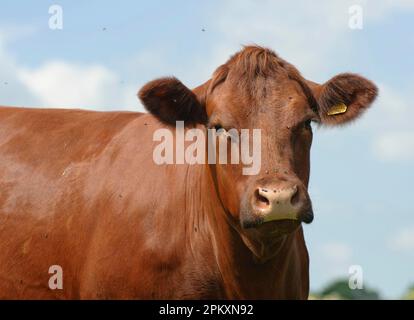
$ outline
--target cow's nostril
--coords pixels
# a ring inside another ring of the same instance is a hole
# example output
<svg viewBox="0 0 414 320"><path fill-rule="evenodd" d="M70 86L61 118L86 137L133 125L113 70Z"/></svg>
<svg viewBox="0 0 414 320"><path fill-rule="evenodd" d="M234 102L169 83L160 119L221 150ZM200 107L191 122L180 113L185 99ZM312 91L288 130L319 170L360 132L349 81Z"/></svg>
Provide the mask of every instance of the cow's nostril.
<svg viewBox="0 0 414 320"><path fill-rule="evenodd" d="M299 192L298 191L296 185L292 193L291 199L290 201L292 205L293 205L297 204L300 200Z"/></svg>
<svg viewBox="0 0 414 320"><path fill-rule="evenodd" d="M255 194L255 205L260 208L265 208L269 206L270 204L270 202L268 198L263 195L263 194L268 191L265 189L259 190L261 189L256 189Z"/></svg>
<svg viewBox="0 0 414 320"><path fill-rule="evenodd" d="M250 199L250 208L254 217L258 217L263 220L262 222L277 220L295 220L308 223L312 221L313 216L310 201L308 200L306 191L297 185L291 184L290 185L283 184L279 185L267 185L262 187L257 186Z"/></svg>

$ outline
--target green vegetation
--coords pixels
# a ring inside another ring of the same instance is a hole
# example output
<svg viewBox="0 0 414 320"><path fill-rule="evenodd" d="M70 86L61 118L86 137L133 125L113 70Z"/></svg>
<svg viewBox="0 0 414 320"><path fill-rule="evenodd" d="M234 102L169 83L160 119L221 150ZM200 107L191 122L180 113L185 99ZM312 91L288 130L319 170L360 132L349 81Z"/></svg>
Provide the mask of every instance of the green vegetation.
<svg viewBox="0 0 414 320"><path fill-rule="evenodd" d="M364 286L364 289L355 289L353 290L349 288L347 279L338 279L330 283L319 292L311 292L309 296L309 300L376 300L381 299L381 295L377 290ZM396 297L396 299L410 300L414 300L414 284L407 288L407 290L402 297Z"/></svg>
<svg viewBox="0 0 414 320"><path fill-rule="evenodd" d="M402 298L402 299L407 300L414 300L414 283L412 286L408 288L406 292Z"/></svg>
<svg viewBox="0 0 414 320"><path fill-rule="evenodd" d="M378 292L372 289L364 287L363 289L353 289L355 290L350 289L348 284L348 280L342 280L342 279L333 282L323 289L320 295L325 298L333 298L333 299L337 298L343 300L377 300L381 298Z"/></svg>
<svg viewBox="0 0 414 320"><path fill-rule="evenodd" d="M370 288L366 286L362 289L355 289L353 290L349 288L348 281L347 279L339 279L330 283L324 288L319 292L315 292L310 294L309 299L312 300L376 300L381 299L381 295L377 290ZM409 287L402 297L399 297L399 299L414 300L414 284Z"/></svg>

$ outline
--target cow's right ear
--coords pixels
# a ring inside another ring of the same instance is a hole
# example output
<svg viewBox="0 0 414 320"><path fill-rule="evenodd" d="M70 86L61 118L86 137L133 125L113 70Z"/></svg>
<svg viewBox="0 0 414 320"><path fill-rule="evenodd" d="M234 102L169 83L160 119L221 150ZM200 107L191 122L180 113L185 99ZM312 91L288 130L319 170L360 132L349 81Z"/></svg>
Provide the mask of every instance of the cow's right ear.
<svg viewBox="0 0 414 320"><path fill-rule="evenodd" d="M154 80L148 83L141 88L138 94L139 98L146 109L161 121L166 124L175 126L176 121L184 121L184 125L193 125L199 123L203 124L207 123L207 116L203 100L183 84L177 79L173 77L167 77Z"/></svg>

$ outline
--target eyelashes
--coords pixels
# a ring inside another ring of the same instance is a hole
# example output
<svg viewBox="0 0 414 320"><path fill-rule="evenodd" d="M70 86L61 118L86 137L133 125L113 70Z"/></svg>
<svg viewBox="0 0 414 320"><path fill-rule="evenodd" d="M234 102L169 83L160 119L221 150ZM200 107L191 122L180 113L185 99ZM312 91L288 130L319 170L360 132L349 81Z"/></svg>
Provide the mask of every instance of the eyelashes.
<svg viewBox="0 0 414 320"><path fill-rule="evenodd" d="M216 124L213 126L211 127L217 131L222 130L226 131L221 124Z"/></svg>

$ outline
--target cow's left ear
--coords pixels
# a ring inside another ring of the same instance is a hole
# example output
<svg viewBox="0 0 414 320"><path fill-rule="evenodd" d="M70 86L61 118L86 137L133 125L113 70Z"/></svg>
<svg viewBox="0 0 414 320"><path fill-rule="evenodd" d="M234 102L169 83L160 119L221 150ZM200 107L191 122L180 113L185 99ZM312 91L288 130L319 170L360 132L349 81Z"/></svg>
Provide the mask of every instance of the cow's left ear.
<svg viewBox="0 0 414 320"><path fill-rule="evenodd" d="M318 103L318 111L322 124L331 125L339 125L347 123L357 118L369 107L376 97L378 90L375 84L363 77L356 74L344 73L334 77L322 85L316 86L312 86L314 93Z"/></svg>
<svg viewBox="0 0 414 320"><path fill-rule="evenodd" d="M195 89L194 92L188 88L177 79L173 77L167 77L154 80L148 83L141 88L138 94L140 100L147 110L161 121L166 124L175 126L176 121L184 121L184 125L193 125L199 123L203 124L207 122L207 116L204 104L203 99L196 94L199 90Z"/></svg>

